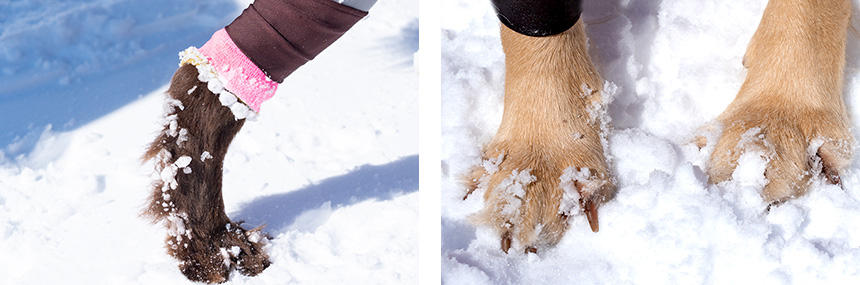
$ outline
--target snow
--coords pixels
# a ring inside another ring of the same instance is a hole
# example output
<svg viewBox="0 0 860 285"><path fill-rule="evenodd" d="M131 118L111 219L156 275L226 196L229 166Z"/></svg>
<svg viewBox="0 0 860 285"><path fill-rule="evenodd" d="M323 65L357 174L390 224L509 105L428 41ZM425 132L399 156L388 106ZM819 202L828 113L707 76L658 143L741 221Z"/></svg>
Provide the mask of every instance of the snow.
<svg viewBox="0 0 860 285"><path fill-rule="evenodd" d="M608 151L619 194L600 209L600 232L592 233L583 214L570 217L571 228L556 247L533 254L514 252L505 255L499 248L499 236L490 229L474 226L468 219L483 208L482 196L461 200L466 190L459 178L474 165L494 165L481 159L480 147L489 142L499 125L503 106L504 59L498 35L498 22L489 1L442 0L442 86L442 279L445 284L850 284L860 282L860 168L857 159L842 176L843 187L828 184L820 177L814 179L809 194L766 211L759 193L766 182L763 171L770 153L766 145L744 154L732 180L710 186L704 170L713 145L695 146L699 135L713 142L720 126L708 125L733 99L745 76L741 61L748 42L759 21L766 1L584 1L584 20L588 25L590 53L603 77L617 88L607 111L615 128L607 135ZM856 98L860 98L860 35L849 31L844 95L854 125L860 125L856 115L860 109ZM743 143L760 144L752 132ZM860 1L854 0L855 29Z"/></svg>
<svg viewBox="0 0 860 285"><path fill-rule="evenodd" d="M583 168L579 169L572 167L567 167L560 178L559 188L563 189L563 194L561 202L559 206L558 213L563 214L567 216L571 216L582 211L580 207L580 201L581 197L579 193L580 190L575 186L577 181L584 184L598 184L591 181L591 172L589 168ZM597 188L582 187L583 191L586 189L595 189Z"/></svg>
<svg viewBox="0 0 860 285"><path fill-rule="evenodd" d="M525 188L533 182L536 181L536 177L530 174L530 169L526 169L521 171L517 170L513 170L509 176L498 184L495 188L502 188L495 190L502 192L507 199L506 202L501 210L501 214L507 216L518 216L519 210L525 197Z"/></svg>
<svg viewBox="0 0 860 285"><path fill-rule="evenodd" d="M185 167L189 165L192 159L188 156L182 156L178 158L174 163L177 167L181 168Z"/></svg>
<svg viewBox="0 0 860 285"><path fill-rule="evenodd" d="M764 173L768 163L775 154L775 150L764 138L760 127L753 127L742 134L740 139L737 144L736 148L745 150L738 159L738 165L732 174L732 180L743 186L755 187L755 189L762 189L767 183Z"/></svg>
<svg viewBox="0 0 860 285"><path fill-rule="evenodd" d="M216 30L224 26L239 14L244 5L231 0L196 1L186 0L157 0L151 1L105 0L72 1L45 0L41 1L3 1L0 10L0 45L0 110L4 117L0 122L0 145L9 158L30 152L46 124L51 124L54 131L68 131L76 129L146 95L168 82L173 73L163 70L175 70L177 62L176 54L193 43L202 44Z"/></svg>
<svg viewBox="0 0 860 285"><path fill-rule="evenodd" d="M238 14L248 1L150 1L96 0L87 2L43 1L0 5L0 14L16 16L0 19L0 68L11 68L14 74L0 76L0 131L20 138L0 141L0 284L189 284L164 248L165 228L138 217L151 191L153 164L139 162L146 145L162 130L164 108L184 108L173 103L165 104L163 94L179 60L176 53L192 45L202 45L208 37ZM224 200L228 215L236 221L244 220L248 228L266 224L273 265L256 278L233 273L231 284L417 283L418 164L417 73L412 61L417 44L417 4L410 1L381 0L370 10L370 15L315 59L288 77L255 120L247 122L232 144L224 162ZM173 164L162 177L171 180L193 157L160 157ZM69 65L52 65L47 76L34 60L45 62L69 61ZM77 37L59 39L51 35L72 31ZM127 52L124 47L137 40L139 48ZM68 85L60 85L58 73L69 77ZM9 61L8 54L21 54L22 61ZM94 69L76 68L74 64L90 64ZM178 137L183 133L179 125L172 129ZM174 228L173 234L187 233L187 229ZM58 19L65 19L70 25L57 25ZM209 163L211 154L198 158Z"/></svg>

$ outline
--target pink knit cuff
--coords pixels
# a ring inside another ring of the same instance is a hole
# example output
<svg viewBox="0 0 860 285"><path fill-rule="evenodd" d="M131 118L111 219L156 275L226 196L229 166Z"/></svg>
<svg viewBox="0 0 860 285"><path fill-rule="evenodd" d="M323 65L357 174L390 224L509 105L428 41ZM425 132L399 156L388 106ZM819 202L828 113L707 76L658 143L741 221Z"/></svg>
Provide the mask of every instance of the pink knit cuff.
<svg viewBox="0 0 860 285"><path fill-rule="evenodd" d="M243 102L256 112L259 112L261 103L274 95L278 84L268 78L264 72L260 69L242 53L223 28L214 33L210 40L203 45L199 50L205 56L216 71L223 82L225 88L234 94Z"/></svg>

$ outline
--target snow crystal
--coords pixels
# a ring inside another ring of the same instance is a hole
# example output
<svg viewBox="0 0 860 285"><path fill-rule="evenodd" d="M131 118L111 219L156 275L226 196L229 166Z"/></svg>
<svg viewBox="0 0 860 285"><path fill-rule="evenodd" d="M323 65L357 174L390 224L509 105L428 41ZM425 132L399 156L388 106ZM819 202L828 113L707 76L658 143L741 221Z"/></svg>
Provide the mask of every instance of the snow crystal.
<svg viewBox="0 0 860 285"><path fill-rule="evenodd" d="M178 133L178 137L176 141L176 144L181 147L181 144L186 141L188 141L188 130L184 128L181 128Z"/></svg>
<svg viewBox="0 0 860 285"><path fill-rule="evenodd" d="M191 167L184 167L183 169L183 173L186 174L191 174L192 172L192 171Z"/></svg>
<svg viewBox="0 0 860 285"><path fill-rule="evenodd" d="M821 147L825 142L824 138L818 137L811 139L810 141L806 151L807 151L807 156L811 159L810 163L811 167L810 172L812 174L818 174L822 172L823 168L823 164L822 160L820 156L818 156L818 152Z"/></svg>
<svg viewBox="0 0 860 285"><path fill-rule="evenodd" d="M223 92L219 94L219 100L223 106L229 106L238 101L237 97L232 94L228 92Z"/></svg>
<svg viewBox="0 0 860 285"><path fill-rule="evenodd" d="M742 186L747 186L762 189L767 184L767 180L764 174L770 160L769 157L758 151L746 151L739 156L736 167L732 174L732 180Z"/></svg>
<svg viewBox="0 0 860 285"><path fill-rule="evenodd" d="M496 190L504 194L500 194L507 198L506 204L500 212L504 215L509 215L514 216L518 213L526 194L525 190L528 185L536 181L536 177L530 174L530 169L526 169L521 171L515 170L506 178L497 185L496 186Z"/></svg>
<svg viewBox="0 0 860 285"><path fill-rule="evenodd" d="M223 83L219 80L207 80L209 81L199 80L202 81L207 82L207 87L210 92L217 94L223 92L224 88ZM206 79L205 77L202 79Z"/></svg>
<svg viewBox="0 0 860 285"><path fill-rule="evenodd" d="M178 183L175 176L178 172L178 168L187 168L191 161L191 158L188 156L180 156L174 163L167 165L160 170L159 175L160 178L163 183L162 191L174 190L178 187ZM189 171L185 174L190 173L190 167L187 171ZM166 152L165 150L159 154Z"/></svg>
<svg viewBox="0 0 860 285"><path fill-rule="evenodd" d="M231 256L226 248L219 248L221 257L222 257L223 263L225 266L229 267L230 265Z"/></svg>
<svg viewBox="0 0 860 285"><path fill-rule="evenodd" d="M736 146L737 151L743 151L738 158L736 167L732 175L732 181L743 187L753 187L757 189L762 189L767 184L767 180L764 174L768 164L775 154L774 148L766 139L760 127L753 127L743 133Z"/></svg>
<svg viewBox="0 0 860 285"><path fill-rule="evenodd" d="M164 113L168 114L174 112L177 107L180 110L184 110L184 106L180 100L173 98L168 95L165 99L164 106Z"/></svg>
<svg viewBox="0 0 860 285"><path fill-rule="evenodd" d="M257 231L253 231L248 234L248 240L253 243L257 243L264 239L263 235L262 235Z"/></svg>
<svg viewBox="0 0 860 285"><path fill-rule="evenodd" d="M178 184L175 179L177 173L177 169L176 165L169 165L164 167L160 173L160 177L165 186L170 188L174 190L177 188ZM165 190L164 188L161 190Z"/></svg>
<svg viewBox="0 0 860 285"><path fill-rule="evenodd" d="M168 215L167 220L168 221L167 226L168 230L168 234L172 236L180 236L187 233L185 225L186 216L184 215L170 214L172 215Z"/></svg>
<svg viewBox="0 0 860 285"><path fill-rule="evenodd" d="M502 151L498 156L494 158L490 158L486 160L482 161L482 166L488 175L490 175L494 174L499 170L499 166L503 160L505 155Z"/></svg>
<svg viewBox="0 0 860 285"><path fill-rule="evenodd" d="M168 119L174 119L169 121L169 126L166 132L170 137L176 137L178 134L178 122L175 120L176 118L175 114L174 116L169 116Z"/></svg>
<svg viewBox="0 0 860 285"><path fill-rule="evenodd" d="M191 89L190 88L187 92L188 95L192 94L197 88L196 84L195 87L194 85Z"/></svg>
<svg viewBox="0 0 860 285"><path fill-rule="evenodd" d="M587 85L588 84L582 83L584 84L581 84L580 88L582 92L580 97L584 98L588 98L590 96L594 94L594 90Z"/></svg>
<svg viewBox="0 0 860 285"><path fill-rule="evenodd" d="M200 158L201 162L205 162L206 159L210 159L214 157L207 151L205 151L201 154Z"/></svg>
<svg viewBox="0 0 860 285"><path fill-rule="evenodd" d="M602 125L608 123L609 117L607 114L607 108L612 101L616 92L617 88L614 84L608 81L604 81L604 85L600 100L598 102L597 100L590 102L590 105L586 106L586 111L589 116L589 122L593 124L599 121ZM596 92L587 86L588 85L583 84L582 89L583 93L583 97L588 97Z"/></svg>
<svg viewBox="0 0 860 285"><path fill-rule="evenodd" d="M499 171L499 167L505 156L504 152L501 152L497 157L484 160L480 163L485 172L482 176L478 178L478 185L474 191L478 192L482 192L486 190L489 186L490 179L492 175ZM482 196L480 195L471 195L468 197L478 196Z"/></svg>
<svg viewBox="0 0 860 285"><path fill-rule="evenodd" d="M187 156L180 156L174 163L175 165L180 168L186 167L190 164L192 160L191 157Z"/></svg>
<svg viewBox="0 0 860 285"><path fill-rule="evenodd" d="M568 167L563 172L560 178L560 187L563 191L563 196L558 209L559 213L570 216L581 212L580 205L580 194L576 184L578 182L584 185L590 183L589 179L592 179L590 169L586 168Z"/></svg>
<svg viewBox="0 0 860 285"><path fill-rule="evenodd" d="M250 115L251 109L246 106L246 105L239 102L236 102L229 106L229 107L231 111L234 115L236 119L242 119L246 118Z"/></svg>

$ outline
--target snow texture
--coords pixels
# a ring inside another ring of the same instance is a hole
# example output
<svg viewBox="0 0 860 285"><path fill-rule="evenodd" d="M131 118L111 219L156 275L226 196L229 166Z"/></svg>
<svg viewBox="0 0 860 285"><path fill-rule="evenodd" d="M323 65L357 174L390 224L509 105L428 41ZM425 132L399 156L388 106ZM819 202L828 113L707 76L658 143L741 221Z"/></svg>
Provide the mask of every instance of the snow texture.
<svg viewBox="0 0 860 285"><path fill-rule="evenodd" d="M743 154L731 181L709 186L704 169L713 143L700 150L693 142L699 134L713 142L720 128L709 124L733 99L746 75L741 63L747 44L759 22L766 1L663 1L587 0L583 2L591 55L605 80L618 87L607 111L615 128L608 135L608 152L618 188L618 195L600 209L600 232L592 233L583 214L571 216L569 230L556 247L531 254L516 252L505 254L499 248L499 236L490 229L472 226L468 218L483 208L481 194L461 200L466 191L459 178L474 165L481 165L480 147L490 141L500 123L503 103L504 59L498 35L499 24L489 1L444 0L442 21L443 159L442 196L442 278L444 284L854 284L860 282L860 165L857 160L841 175L844 189L815 178L808 194L766 211L759 194L766 181L762 171L773 151L757 140L756 130L749 132L743 143L761 146ZM855 127L860 124L856 116L860 110L860 46L857 32L849 32L844 96ZM860 28L857 18L860 1L854 0L854 30ZM562 182L581 175L571 170L562 178Z"/></svg>
<svg viewBox="0 0 860 285"><path fill-rule="evenodd" d="M0 284L189 284L164 248L165 228L139 217L151 193L151 182L156 179L175 180L194 158L211 164L211 154L194 157L159 155L169 166L152 175L152 162L141 165L140 156L165 123L172 135L183 136L183 129L170 118L163 120L164 111L185 108L176 102L164 102L166 86L178 63L177 53L187 47L202 45L214 31L229 23L250 1L126 1L122 0L50 1L0 3L0 108L0 134L17 134L23 130L14 124L32 125L37 131L30 147L5 145L0 155ZM415 284L418 278L417 245L418 191L417 72L411 61L417 46L417 2L380 0L369 15L323 53L288 77L254 122L247 122L224 157L224 202L229 217L246 221L249 228L265 224L273 265L257 277L245 277L235 271L229 284ZM174 215L170 234L188 234L181 212ZM70 78L62 88L55 81ZM37 62L52 62L46 70ZM32 113L6 112L17 108ZM164 201L170 201L170 182ZM74 117L77 124L62 126ZM224 248L226 254L235 254L235 249ZM91 64L93 69L75 66Z"/></svg>
<svg viewBox="0 0 860 285"><path fill-rule="evenodd" d="M204 151L201 155L200 160L202 161L200 162L204 162L208 159L212 159L213 157L208 151Z"/></svg>
<svg viewBox="0 0 860 285"><path fill-rule="evenodd" d="M561 214L572 216L582 212L580 205L580 201L581 197L576 182L583 184L591 184L591 172L589 168L584 168L578 169L574 167L567 167L559 179L560 181L559 186L564 192L558 211Z"/></svg>
<svg viewBox="0 0 860 285"><path fill-rule="evenodd" d="M501 210L501 214L505 216L510 216L519 217L519 210L525 197L525 187L537 180L536 177L530 174L530 169L526 169L521 171L517 170L513 170L510 175L496 186L496 191L503 193L505 197L507 197L505 205Z"/></svg>
<svg viewBox="0 0 860 285"><path fill-rule="evenodd" d="M3 117L0 121L0 149L9 157L16 157L31 151L47 126L53 131L67 131L76 129L148 94L168 82L173 73L164 70L175 70L177 53L191 45L204 43L214 31L224 26L239 14L246 3L238 3L233 0L196 1L188 0L162 0L142 1L120 0L96 0L74 1L43 0L39 1L0 1L0 113Z"/></svg>

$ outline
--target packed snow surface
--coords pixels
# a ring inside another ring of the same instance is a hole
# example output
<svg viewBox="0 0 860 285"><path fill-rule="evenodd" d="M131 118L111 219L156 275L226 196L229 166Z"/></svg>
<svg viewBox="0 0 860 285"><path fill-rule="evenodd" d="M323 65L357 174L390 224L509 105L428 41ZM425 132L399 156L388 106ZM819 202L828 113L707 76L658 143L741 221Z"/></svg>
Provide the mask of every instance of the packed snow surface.
<svg viewBox="0 0 860 285"><path fill-rule="evenodd" d="M212 33L228 23L249 3L228 1L148 1L98 0L90 1L14 1L0 6L0 66L4 75L0 76L0 134L21 131L8 122L31 124L38 132L28 152L19 140L16 145L0 144L0 284L190 284L177 268L177 261L167 255L163 242L168 230L138 216L145 206L154 179L152 162L141 164L140 158L146 145L162 130L165 87L178 64L178 52L192 45L201 46ZM371 10L369 15L332 46L285 80L272 100L266 102L256 120L247 122L230 147L224 162L224 199L227 212L233 220L245 220L247 228L265 224L270 239L272 266L255 278L234 273L230 284L345 284L366 283L411 284L417 281L418 156L417 73L412 61L417 45L417 2L381 0ZM44 85L64 92L60 95L89 104L68 104L41 109L42 102L57 99L39 92ZM199 157L173 157L174 167L164 178L169 179L195 159L215 159L207 151ZM92 116L91 121L78 120L68 128L58 125L72 119L71 113ZM9 105L25 106L31 117L4 112ZM49 65L50 74L27 58L70 65ZM142 55L137 62L123 50L137 40L141 43L130 53ZM126 101L101 104L99 98L120 96ZM66 43L53 36L71 30ZM117 67L101 71L86 66ZM105 53L91 56L80 49ZM178 126L173 131L180 137L184 130ZM183 108L169 101L170 108ZM148 82L138 86L135 79ZM24 79L41 81L31 84Z"/></svg>
<svg viewBox="0 0 860 285"><path fill-rule="evenodd" d="M758 23L767 1L755 1L584 1L584 19L590 39L590 53L603 77L619 87L608 110L615 128L608 136L608 146L619 195L600 209L600 232L592 233L583 214L573 217L570 229L556 247L533 254L514 252L505 255L499 248L499 237L489 229L472 226L468 218L483 207L482 192L462 201L465 190L458 180L469 167L481 164L492 169L493 163L481 162L480 146L490 141L501 121L503 93L504 59L498 35L498 22L489 1L445 0L442 5L443 95L442 282L449 284L857 284L860 280L860 164L856 161L841 175L844 188L825 183L821 177L814 180L809 194L766 211L758 193L766 183L763 173L769 154L766 149L745 153L731 181L709 186L704 169L711 147L700 150L692 142L700 127L713 120L733 99L746 75L741 62L747 44ZM860 97L860 23L855 19L849 35L844 97L855 127L859 125ZM856 19L860 2L853 0Z"/></svg>

